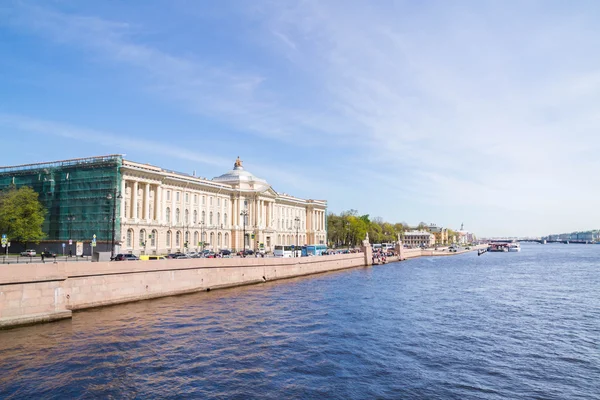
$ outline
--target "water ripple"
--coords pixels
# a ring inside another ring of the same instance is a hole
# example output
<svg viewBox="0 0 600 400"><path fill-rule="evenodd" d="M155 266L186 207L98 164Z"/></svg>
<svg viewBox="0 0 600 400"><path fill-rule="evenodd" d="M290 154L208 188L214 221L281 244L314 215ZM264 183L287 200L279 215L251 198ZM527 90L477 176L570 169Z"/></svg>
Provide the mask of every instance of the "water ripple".
<svg viewBox="0 0 600 400"><path fill-rule="evenodd" d="M119 398L309 399L314 398L343 399L381 398L442 399L600 399L600 306L597 301L600 284L598 268L600 246L524 245L521 253L473 255L415 260L372 268L356 269L235 289L167 298L75 313L73 320L0 331L0 398Z"/></svg>

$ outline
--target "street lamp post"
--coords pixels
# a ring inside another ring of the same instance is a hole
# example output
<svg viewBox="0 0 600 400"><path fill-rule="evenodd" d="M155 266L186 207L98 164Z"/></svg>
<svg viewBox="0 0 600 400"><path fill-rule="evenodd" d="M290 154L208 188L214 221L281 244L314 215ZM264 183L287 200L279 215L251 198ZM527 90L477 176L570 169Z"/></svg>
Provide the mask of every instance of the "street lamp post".
<svg viewBox="0 0 600 400"><path fill-rule="evenodd" d="M300 219L297 215L294 220L296 225L296 249L294 252L294 257L298 256L297 255L297 250L299 246L299 231Z"/></svg>
<svg viewBox="0 0 600 400"><path fill-rule="evenodd" d="M70 213L67 217L67 219L69 222L69 256L73 255L72 254L72 226L74 219L75 221L75 216L71 214Z"/></svg>
<svg viewBox="0 0 600 400"><path fill-rule="evenodd" d="M205 222L203 219L200 224L201 226L201 236L202 250L203 255L204 253L204 245L205 247L204 238L204 228Z"/></svg>
<svg viewBox="0 0 600 400"><path fill-rule="evenodd" d="M111 259L115 258L114 257L115 241L115 235L116 213L116 206L117 198L122 198L121 194L117 190L116 188L113 188L113 193L108 193L106 197L109 200L113 200L112 211L112 218L111 241Z"/></svg>
<svg viewBox="0 0 600 400"><path fill-rule="evenodd" d="M242 215L243 223L243 246L242 253L243 257L245 257L246 243L246 217L248 216L248 212L247 210L243 210L240 214L241 217Z"/></svg>

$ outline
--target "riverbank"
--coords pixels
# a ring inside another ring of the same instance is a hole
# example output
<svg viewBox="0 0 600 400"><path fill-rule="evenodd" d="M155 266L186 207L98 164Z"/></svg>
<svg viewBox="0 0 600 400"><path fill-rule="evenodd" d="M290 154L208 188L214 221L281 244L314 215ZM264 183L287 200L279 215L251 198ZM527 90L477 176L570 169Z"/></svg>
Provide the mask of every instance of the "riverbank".
<svg viewBox="0 0 600 400"><path fill-rule="evenodd" d="M148 299L246 285L371 265L371 254L369 246L367 252L319 257L287 258L228 258L206 259L172 259L153 261L76 263L60 262L49 264L9 265L0 267L0 328L45 322L72 317L73 311ZM458 255L468 251L448 253L416 249L403 249L402 260L424 256ZM388 262L399 261L400 257L388 257Z"/></svg>

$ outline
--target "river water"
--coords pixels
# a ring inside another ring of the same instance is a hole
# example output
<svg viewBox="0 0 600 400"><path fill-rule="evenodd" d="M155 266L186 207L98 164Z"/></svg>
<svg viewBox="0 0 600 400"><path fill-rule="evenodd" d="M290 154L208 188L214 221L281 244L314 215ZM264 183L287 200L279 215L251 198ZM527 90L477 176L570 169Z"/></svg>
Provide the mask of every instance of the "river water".
<svg viewBox="0 0 600 400"><path fill-rule="evenodd" d="M600 245L523 245L522 253L488 253L479 257L474 253L450 257L422 258L370 268L361 268L247 287L172 297L75 313L72 320L0 331L0 398L102 398L361 399L600 399Z"/></svg>

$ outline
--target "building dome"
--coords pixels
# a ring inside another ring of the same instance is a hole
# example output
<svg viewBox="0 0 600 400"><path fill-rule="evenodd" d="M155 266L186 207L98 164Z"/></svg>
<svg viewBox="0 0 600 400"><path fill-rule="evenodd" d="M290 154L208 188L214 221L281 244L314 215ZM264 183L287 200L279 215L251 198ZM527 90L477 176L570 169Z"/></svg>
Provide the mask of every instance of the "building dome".
<svg viewBox="0 0 600 400"><path fill-rule="evenodd" d="M254 191L263 191L269 188L271 186L265 180L257 177L243 168L239 155L234 164L234 169L213 179L214 182L222 183L230 185L235 188Z"/></svg>

